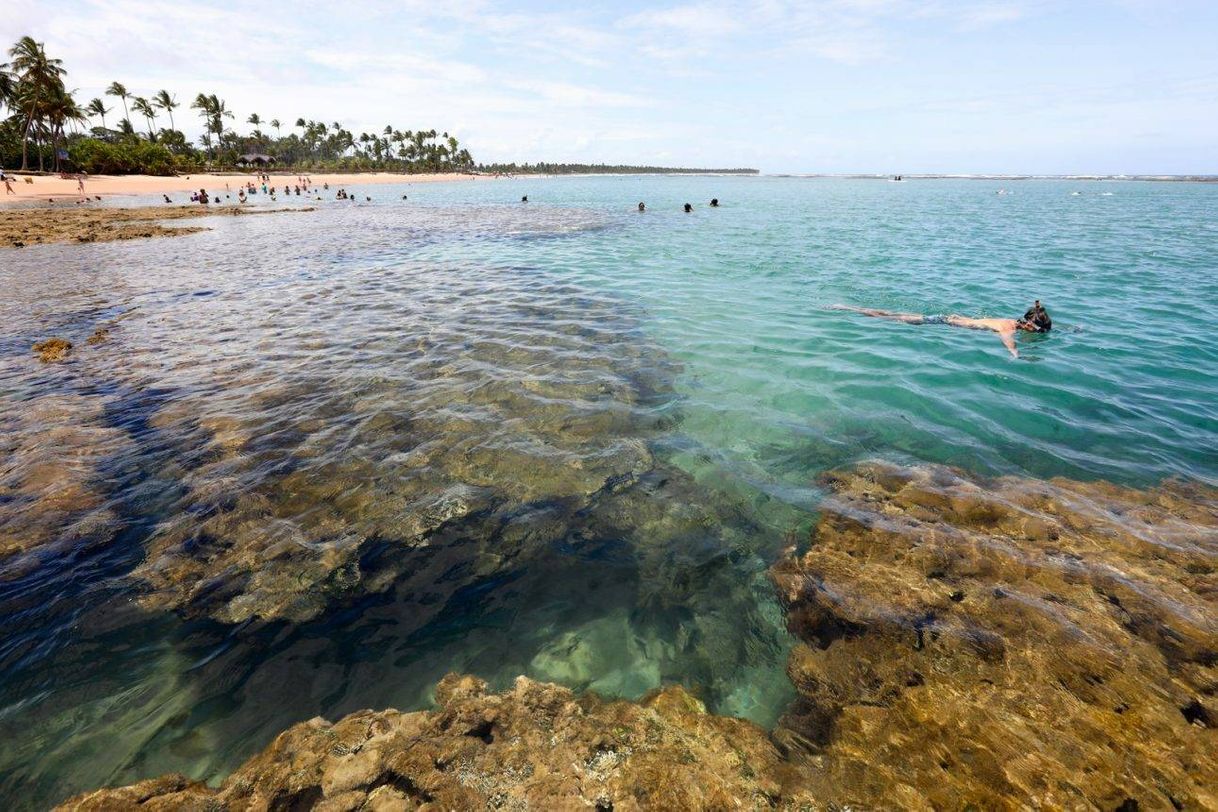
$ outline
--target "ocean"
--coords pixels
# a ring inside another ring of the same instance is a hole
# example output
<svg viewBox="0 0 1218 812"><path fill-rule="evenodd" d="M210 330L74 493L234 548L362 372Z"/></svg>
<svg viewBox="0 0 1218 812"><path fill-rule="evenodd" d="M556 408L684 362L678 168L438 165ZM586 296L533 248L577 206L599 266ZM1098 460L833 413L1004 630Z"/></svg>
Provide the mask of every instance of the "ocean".
<svg viewBox="0 0 1218 812"><path fill-rule="evenodd" d="M354 187L357 202L289 198L316 211L198 221L213 230L177 238L8 250L0 270L0 692L0 795L33 809L102 784L126 783L171 771L216 782L292 723L368 707L427 708L435 681L451 670L475 674L502 688L519 674L631 699L667 683L684 683L715 711L773 725L795 696L785 671L792 640L766 571L787 547L806 544L824 496L823 474L864 460L949 465L974 475L1104 480L1141 489L1169 479L1218 485L1218 184L1110 181L617 176ZM1038 298L1054 318L1050 334L1021 336L1013 359L994 333L872 319L834 304L932 314L1017 318ZM68 364L38 364L29 346L52 335L76 345Z"/></svg>

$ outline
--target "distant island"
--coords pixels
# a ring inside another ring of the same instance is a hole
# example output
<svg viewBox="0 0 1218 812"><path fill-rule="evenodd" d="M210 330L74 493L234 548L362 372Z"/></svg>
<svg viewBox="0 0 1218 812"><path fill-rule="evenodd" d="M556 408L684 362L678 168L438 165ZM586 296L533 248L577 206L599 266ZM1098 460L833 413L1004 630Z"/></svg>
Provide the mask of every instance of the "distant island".
<svg viewBox="0 0 1218 812"><path fill-rule="evenodd" d="M700 174L759 175L759 170L752 168L715 169L612 164L552 163L544 162L519 164L513 163L478 164L477 170L483 173L500 174L530 174L553 175L592 174Z"/></svg>

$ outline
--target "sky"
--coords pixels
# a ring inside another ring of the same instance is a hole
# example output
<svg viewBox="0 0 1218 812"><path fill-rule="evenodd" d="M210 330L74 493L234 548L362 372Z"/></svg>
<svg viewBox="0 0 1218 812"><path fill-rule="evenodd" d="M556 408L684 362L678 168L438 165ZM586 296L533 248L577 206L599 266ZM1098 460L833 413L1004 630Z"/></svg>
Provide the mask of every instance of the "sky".
<svg viewBox="0 0 1218 812"><path fill-rule="evenodd" d="M282 120L285 132L298 117L340 122L352 132L431 128L455 134L479 161L599 162L707 167L755 167L765 172L1218 174L1218 0L748 0L744 2L496 2L492 0L390 0L218 2L166 0L3 0L0 39L30 34L64 63L82 105L117 79L139 96L167 89L185 104L175 114L177 126L195 139L203 127L189 103L199 92L216 93L238 114L233 126L244 133L249 113Z"/></svg>

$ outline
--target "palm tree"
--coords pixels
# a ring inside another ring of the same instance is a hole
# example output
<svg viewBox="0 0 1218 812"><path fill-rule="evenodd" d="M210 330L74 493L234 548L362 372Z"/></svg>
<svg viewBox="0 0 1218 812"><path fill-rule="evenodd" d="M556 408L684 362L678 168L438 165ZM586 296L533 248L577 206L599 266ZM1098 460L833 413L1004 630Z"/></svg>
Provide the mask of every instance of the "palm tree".
<svg viewBox="0 0 1218 812"><path fill-rule="evenodd" d="M60 168L59 144L64 135L64 129L66 124L70 123L74 125L85 121L87 117L85 112L76 102L72 93L68 91L60 84L55 90L52 96L48 101L45 109L51 136L56 169Z"/></svg>
<svg viewBox="0 0 1218 812"><path fill-rule="evenodd" d="M199 111L199 116L204 120L205 126L203 138L205 148L210 152L211 146L212 110L211 100L205 93L199 93L191 104L190 107Z"/></svg>
<svg viewBox="0 0 1218 812"><path fill-rule="evenodd" d="M149 128L149 141L155 141L155 109L148 99L141 97L135 97L132 106L135 110L145 118Z"/></svg>
<svg viewBox="0 0 1218 812"><path fill-rule="evenodd" d="M271 120L270 124L276 131L278 138L280 131L281 123L277 118Z"/></svg>
<svg viewBox="0 0 1218 812"><path fill-rule="evenodd" d="M210 133L214 132L218 146L224 133L223 118L234 118L233 114L227 109L226 103L214 94L207 95L200 93L191 105L192 109L198 109L205 122L205 144L210 148Z"/></svg>
<svg viewBox="0 0 1218 812"><path fill-rule="evenodd" d="M102 123L102 128L106 129L105 119L105 115L111 111L105 107L102 98L93 98L86 108L87 112L100 118Z"/></svg>
<svg viewBox="0 0 1218 812"><path fill-rule="evenodd" d="M171 123L170 130L176 130L173 117L173 110L180 105L172 95L166 90L162 89L153 97L153 104L168 113Z"/></svg>
<svg viewBox="0 0 1218 812"><path fill-rule="evenodd" d="M256 127L262 123L261 117L255 112L250 115L247 120L247 123L253 124Z"/></svg>
<svg viewBox="0 0 1218 812"><path fill-rule="evenodd" d="M22 170L28 169L28 140L35 120L42 112L41 107L46 100L63 87L62 77L65 73L61 60L49 58L45 52L44 45L35 41L29 36L23 36L9 51L12 61L8 66L17 78L18 103L26 116L22 144ZM40 168L42 161L42 153L39 149Z"/></svg>
<svg viewBox="0 0 1218 812"><path fill-rule="evenodd" d="M119 82L115 81L105 90L105 95L112 95L120 98L124 106L124 117L129 120L129 113L126 101L129 95L128 90Z"/></svg>
<svg viewBox="0 0 1218 812"><path fill-rule="evenodd" d="M231 119L235 118L234 114L228 110L225 102L217 97L214 93L209 96L212 106L214 128L219 136L223 131L223 123L222 119L226 117Z"/></svg>
<svg viewBox="0 0 1218 812"><path fill-rule="evenodd" d="M8 65L0 65L0 107L8 105L14 97L16 85L14 78L6 69Z"/></svg>

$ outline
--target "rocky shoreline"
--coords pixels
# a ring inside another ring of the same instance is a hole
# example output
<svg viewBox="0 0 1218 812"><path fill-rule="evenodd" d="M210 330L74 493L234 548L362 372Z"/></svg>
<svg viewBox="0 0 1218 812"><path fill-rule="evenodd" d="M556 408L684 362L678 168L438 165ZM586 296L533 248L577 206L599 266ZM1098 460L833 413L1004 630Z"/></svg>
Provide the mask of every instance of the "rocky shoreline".
<svg viewBox="0 0 1218 812"><path fill-rule="evenodd" d="M0 208L0 248L18 248L40 244L104 242L164 236L177 236L208 230L200 226L165 226L160 221L191 219L210 216L233 216L270 213L311 211L311 208L269 209L254 209L235 206L192 206L99 207L60 207Z"/></svg>
<svg viewBox="0 0 1218 812"><path fill-rule="evenodd" d="M438 685L434 712L360 711L332 724L317 719L292 727L215 789L174 775L75 797L63 809L431 808L610 809L806 808L1013 809L1025 808L1218 809L1218 491L1171 481L1147 490L1065 480L979 479L945 467L864 463L824 478L829 494L805 551L792 549L770 569L797 644L787 670L799 696L774 731L711 714L683 689L671 686L636 703L607 701L521 678L510 692L492 694L474 678L450 676Z"/></svg>

